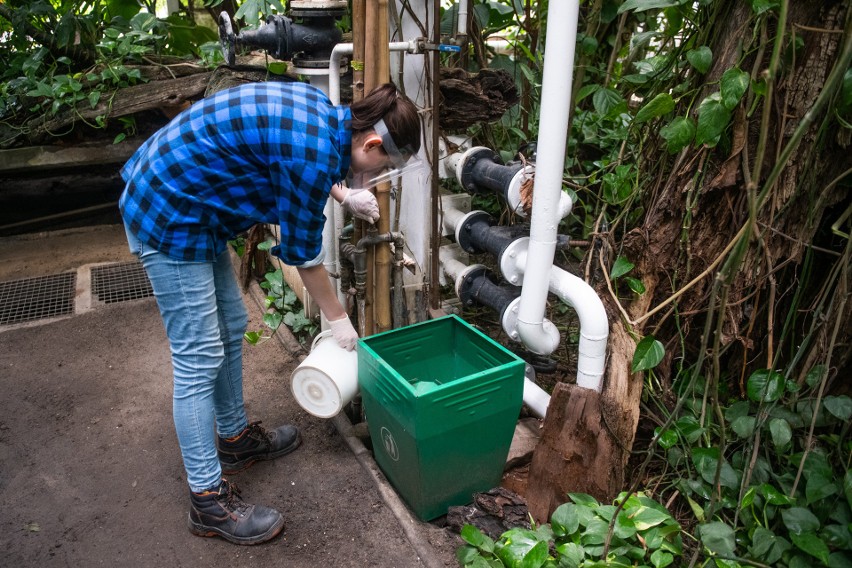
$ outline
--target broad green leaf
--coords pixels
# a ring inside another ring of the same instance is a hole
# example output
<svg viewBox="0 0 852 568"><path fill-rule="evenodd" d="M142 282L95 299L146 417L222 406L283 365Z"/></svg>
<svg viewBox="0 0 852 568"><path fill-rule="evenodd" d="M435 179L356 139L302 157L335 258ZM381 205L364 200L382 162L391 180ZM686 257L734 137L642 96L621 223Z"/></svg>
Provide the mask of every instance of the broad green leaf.
<svg viewBox="0 0 852 568"><path fill-rule="evenodd" d="M558 537L573 535L578 530L580 521L577 509L578 506L572 503L564 503L558 507L553 513L551 517L551 524L554 534Z"/></svg>
<svg viewBox="0 0 852 568"><path fill-rule="evenodd" d="M791 533L800 534L818 531L820 524L818 519L809 509L801 507L792 507L782 511L781 514L784 524Z"/></svg>
<svg viewBox="0 0 852 568"><path fill-rule="evenodd" d="M644 284L641 280L631 277L627 276L623 278L626 284L627 284L631 291L638 295L644 294L646 290Z"/></svg>
<svg viewBox="0 0 852 568"><path fill-rule="evenodd" d="M655 550L651 555L650 559L652 563L655 568L664 568L672 564L674 560L673 554L659 550Z"/></svg>
<svg viewBox="0 0 852 568"><path fill-rule="evenodd" d="M686 53L686 56L688 61L699 73L704 74L708 71L712 63L713 55L710 48L706 46L701 46Z"/></svg>
<svg viewBox="0 0 852 568"><path fill-rule="evenodd" d="M709 147L715 147L731 119L731 111L724 106L721 102L721 98L719 93L714 93L703 100L699 106L698 113L699 113L698 122L695 139L695 144L701 146L703 143Z"/></svg>
<svg viewBox="0 0 852 568"><path fill-rule="evenodd" d="M711 522L699 526L700 536L702 542L707 549L714 553L726 556L733 555L736 548L735 535L734 531L728 524L721 522Z"/></svg>
<svg viewBox="0 0 852 568"><path fill-rule="evenodd" d="M633 359L631 369L634 373L654 368L661 362L665 354L665 350L663 344L657 340L652 335L648 335L641 340L637 346Z"/></svg>
<svg viewBox="0 0 852 568"><path fill-rule="evenodd" d="M811 475L807 480L805 491L806 499L809 505L840 492L837 484L825 477L817 474L818 475Z"/></svg>
<svg viewBox="0 0 852 568"><path fill-rule="evenodd" d="M471 525L464 525L461 534L462 539L478 549L488 552L493 552L494 548L494 541L475 526Z"/></svg>
<svg viewBox="0 0 852 568"><path fill-rule="evenodd" d="M726 70L720 81L721 95L722 103L727 109L732 110L736 107L749 86L750 82L750 77L748 73L736 67Z"/></svg>
<svg viewBox="0 0 852 568"><path fill-rule="evenodd" d="M664 115L674 110L675 103L672 97L669 93L660 93L649 101L639 110L634 118L634 123L639 124L660 116Z"/></svg>
<svg viewBox="0 0 852 568"><path fill-rule="evenodd" d="M687 495L687 499L691 509L694 515L695 515L699 522L703 522L705 520L705 516L704 511L699 504Z"/></svg>
<svg viewBox="0 0 852 568"><path fill-rule="evenodd" d="M532 531L524 529L515 528L508 531L502 535L502 540L505 544L496 547L496 553L506 566L522 566L523 558L539 544L544 544L546 549L547 543L539 541L538 536Z"/></svg>
<svg viewBox="0 0 852 568"><path fill-rule="evenodd" d="M588 96L600 90L601 86L598 84L591 84L583 86L578 92L575 103L578 103Z"/></svg>
<svg viewBox="0 0 852 568"><path fill-rule="evenodd" d="M743 439L748 438L753 435L756 422L756 417L752 416L743 416L738 418L737 418L731 423L731 427L738 437Z"/></svg>
<svg viewBox="0 0 852 568"><path fill-rule="evenodd" d="M244 337L245 341L251 345L256 345L262 337L262 332L245 332Z"/></svg>
<svg viewBox="0 0 852 568"><path fill-rule="evenodd" d="M719 448L715 447L711 448L693 448L692 453L693 462L704 481L710 484L715 483L716 471L719 466ZM720 485L728 488L737 489L739 485L739 479L736 472L727 461L723 457L721 465L719 481Z"/></svg>
<svg viewBox="0 0 852 568"><path fill-rule="evenodd" d="M775 487L767 483L760 486L759 489L760 494L766 499L768 504L775 505L790 505L795 502Z"/></svg>
<svg viewBox="0 0 852 568"><path fill-rule="evenodd" d="M691 143L696 133L696 128L693 120L687 117L677 116L669 124L660 129L660 135L667 141L667 149L670 154L674 154L680 151Z"/></svg>
<svg viewBox="0 0 852 568"><path fill-rule="evenodd" d="M282 314L275 312L264 314L263 319L264 322L270 329L275 330L281 325L283 318Z"/></svg>
<svg viewBox="0 0 852 568"><path fill-rule="evenodd" d="M747 382L747 393L750 400L757 402L772 402L776 401L783 395L785 387L785 381L783 375L780 373L766 369L761 369L752 373Z"/></svg>
<svg viewBox="0 0 852 568"><path fill-rule="evenodd" d="M852 415L852 399L847 396L843 395L841 396L826 396L823 403L827 411L842 421L848 421Z"/></svg>
<svg viewBox="0 0 852 568"><path fill-rule="evenodd" d="M776 418L769 421L769 427L773 443L778 448L786 446L790 441L792 437L792 430L789 424L786 420L780 418Z"/></svg>
<svg viewBox="0 0 852 568"><path fill-rule="evenodd" d="M580 566L584 559L585 555L584 549L581 545L571 542L557 545L556 550L561 556L564 559L569 563L569 566Z"/></svg>
<svg viewBox="0 0 852 568"><path fill-rule="evenodd" d="M629 11L640 12L653 9L658 9L667 8L680 5L684 3L682 0L626 0L619 8L617 12L619 14Z"/></svg>
<svg viewBox="0 0 852 568"><path fill-rule="evenodd" d="M664 431L660 432L660 427L656 427L654 432L657 437L659 445L665 449L670 448L676 444L678 440L677 432L673 429L669 428Z"/></svg>
<svg viewBox="0 0 852 568"><path fill-rule="evenodd" d="M772 531L759 526L755 530L752 536L751 552L756 558L760 558L769 551L776 539L775 535Z"/></svg>
<svg viewBox="0 0 852 568"><path fill-rule="evenodd" d="M622 256L618 256L611 269L610 276L611 279L616 279L628 273L636 266L628 260Z"/></svg>
<svg viewBox="0 0 852 568"><path fill-rule="evenodd" d="M816 365L809 371L806 377L805 382L809 387L814 388L818 385L825 374L825 366L821 365Z"/></svg>
<svg viewBox="0 0 852 568"><path fill-rule="evenodd" d="M639 507L641 508L630 517L638 531L643 531L648 529L672 518L670 514L648 507Z"/></svg>
<svg viewBox="0 0 852 568"><path fill-rule="evenodd" d="M803 534L791 533L790 537L794 545L801 550L820 560L824 565L828 566L829 555L829 551L828 547L817 535L812 532L808 532Z"/></svg>
<svg viewBox="0 0 852 568"><path fill-rule="evenodd" d="M593 105L597 113L603 116L608 115L611 110L624 102L623 98L619 92L609 88L597 90L593 96Z"/></svg>
<svg viewBox="0 0 852 568"><path fill-rule="evenodd" d="M576 504L584 507L596 508L599 504L597 500L590 495L583 493L568 493L568 497Z"/></svg>

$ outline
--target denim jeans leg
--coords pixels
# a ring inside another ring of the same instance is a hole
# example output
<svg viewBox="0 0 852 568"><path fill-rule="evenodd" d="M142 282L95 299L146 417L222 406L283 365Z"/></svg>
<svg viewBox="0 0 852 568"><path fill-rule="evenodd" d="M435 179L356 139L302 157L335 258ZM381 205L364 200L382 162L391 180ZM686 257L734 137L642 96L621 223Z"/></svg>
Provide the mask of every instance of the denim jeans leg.
<svg viewBox="0 0 852 568"><path fill-rule="evenodd" d="M243 337L247 327L248 316L232 265L229 252L225 251L216 260L213 265L214 282L218 311L220 335L223 343L225 360L217 376L214 393L214 403L218 435L224 437L235 436L244 430L248 423L244 408L242 373L242 355Z"/></svg>
<svg viewBox="0 0 852 568"><path fill-rule="evenodd" d="M219 317L215 286L214 262L188 262L171 258L144 244L128 233L131 250L139 256L151 283L170 343L174 376L173 417L189 486L194 491L203 491L219 484L222 474L215 443L215 394L217 381L225 361L225 349L220 332Z"/></svg>

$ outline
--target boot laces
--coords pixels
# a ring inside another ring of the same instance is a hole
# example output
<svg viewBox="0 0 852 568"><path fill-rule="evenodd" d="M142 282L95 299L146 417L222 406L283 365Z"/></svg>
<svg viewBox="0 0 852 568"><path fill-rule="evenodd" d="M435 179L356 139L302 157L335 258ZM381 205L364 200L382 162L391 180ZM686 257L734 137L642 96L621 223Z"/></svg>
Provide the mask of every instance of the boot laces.
<svg viewBox="0 0 852 568"><path fill-rule="evenodd" d="M238 486L234 483L223 479L222 483L219 488L218 499L226 510L242 514L248 509L249 505L242 500Z"/></svg>
<svg viewBox="0 0 852 568"><path fill-rule="evenodd" d="M272 442L270 433L264 428L260 425L262 421L256 421L248 424L248 436L265 443L269 446L271 446Z"/></svg>

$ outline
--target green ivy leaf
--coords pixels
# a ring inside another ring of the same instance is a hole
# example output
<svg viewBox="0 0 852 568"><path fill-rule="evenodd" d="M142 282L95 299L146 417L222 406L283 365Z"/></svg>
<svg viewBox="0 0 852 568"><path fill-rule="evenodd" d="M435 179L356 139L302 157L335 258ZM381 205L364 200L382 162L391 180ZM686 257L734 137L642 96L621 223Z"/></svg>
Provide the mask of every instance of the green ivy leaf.
<svg viewBox="0 0 852 568"><path fill-rule="evenodd" d="M699 526L701 541L707 549L714 553L726 556L733 555L736 548L735 535L733 528L722 522L711 522Z"/></svg>
<svg viewBox="0 0 852 568"><path fill-rule="evenodd" d="M720 81L722 103L727 109L732 110L738 105L742 97L748 89L750 82L750 77L748 73L736 67L726 70Z"/></svg>
<svg viewBox="0 0 852 568"><path fill-rule="evenodd" d="M640 12L655 9L667 8L680 5L684 3L682 0L626 0L618 9L617 14L621 14L628 11Z"/></svg>
<svg viewBox="0 0 852 568"><path fill-rule="evenodd" d="M693 448L692 453L693 462L704 481L710 484L715 483L716 471L720 456L719 448L715 447L711 448L700 448ZM719 482L721 486L734 489L738 488L739 484L739 478L736 472L726 460L722 458Z"/></svg>
<svg viewBox="0 0 852 568"><path fill-rule="evenodd" d="M616 279L628 273L636 266L628 260L622 256L618 256L611 269L610 276L611 279Z"/></svg>
<svg viewBox="0 0 852 568"><path fill-rule="evenodd" d="M785 381L783 375L780 373L766 369L761 369L752 373L747 382L747 394L750 400L757 402L772 402L776 401L783 395L785 387Z"/></svg>
<svg viewBox="0 0 852 568"><path fill-rule="evenodd" d="M706 46L701 46L686 53L686 56L688 61L699 73L704 74L708 71L712 63L713 55L711 49Z"/></svg>
<svg viewBox="0 0 852 568"><path fill-rule="evenodd" d="M283 317L280 313L277 312L265 313L263 317L264 324L268 326L271 330L277 330L282 323Z"/></svg>
<svg viewBox="0 0 852 568"><path fill-rule="evenodd" d="M792 507L782 511L781 514L784 524L791 533L798 534L803 534L809 532L814 532L819 529L820 523L818 519L809 509L801 507Z"/></svg>
<svg viewBox="0 0 852 568"><path fill-rule="evenodd" d="M262 337L262 332L251 331L253 332L245 332L244 337L245 341L251 345L256 345Z"/></svg>
<svg viewBox="0 0 852 568"><path fill-rule="evenodd" d="M766 498L768 503L774 505L789 505L793 504L793 500L792 500L776 488L769 484L764 484L760 486L760 493Z"/></svg>
<svg viewBox="0 0 852 568"><path fill-rule="evenodd" d="M756 422L756 418L753 416L743 416L735 419L731 424L732 430L736 433L739 438L743 439L751 437L754 432Z"/></svg>
<svg viewBox="0 0 852 568"><path fill-rule="evenodd" d="M762 14L762 13L775 8L778 7L778 0L750 0L751 5L754 12L758 15Z"/></svg>
<svg viewBox="0 0 852 568"><path fill-rule="evenodd" d="M568 562L568 566L580 566L585 557L585 552L582 546L576 543L570 542L556 546L556 551L560 554L561 558Z"/></svg>
<svg viewBox="0 0 852 568"><path fill-rule="evenodd" d="M790 537L794 545L801 550L818 559L825 565L828 566L829 554L828 546L815 534L811 532L801 534L791 533Z"/></svg>
<svg viewBox="0 0 852 568"><path fill-rule="evenodd" d="M636 527L637 530L644 531L668 520L672 519L671 515L657 509L646 507L641 507L632 515L631 519Z"/></svg>
<svg viewBox="0 0 852 568"><path fill-rule="evenodd" d="M652 99L645 104L637 113L634 118L634 123L639 124L660 116L667 114L675 109L675 103L672 97L669 93L659 93Z"/></svg>
<svg viewBox="0 0 852 568"><path fill-rule="evenodd" d="M852 399L847 396L843 395L841 396L826 396L823 403L827 411L842 421L848 421L852 415Z"/></svg>
<svg viewBox="0 0 852 568"><path fill-rule="evenodd" d="M781 448L787 445L790 441L792 437L792 430L787 420L780 418L776 418L769 421L769 428L773 443L777 448Z"/></svg>
<svg viewBox="0 0 852 568"><path fill-rule="evenodd" d="M646 289L643 282L638 279L630 277L625 277L624 280L628 286L635 294L640 295L645 293Z"/></svg>
<svg viewBox="0 0 852 568"><path fill-rule="evenodd" d="M654 368L661 362L665 354L665 350L663 344L657 340L652 335L648 335L641 340L637 346L633 359L631 369L634 373Z"/></svg>
<svg viewBox="0 0 852 568"><path fill-rule="evenodd" d="M607 88L598 90L593 94L593 105L597 113L603 116L608 115L611 110L617 107L625 102L621 94L613 89Z"/></svg>
<svg viewBox="0 0 852 568"><path fill-rule="evenodd" d="M667 429L664 431L660 432L660 427L656 427L654 431L655 435L658 440L658 444L665 449L670 448L676 444L678 440L678 436L675 430L671 429Z"/></svg>
<svg viewBox="0 0 852 568"><path fill-rule="evenodd" d="M721 97L720 93L714 93L703 100L699 106L698 112L699 116L695 139L695 144L699 146L703 144L709 147L715 147L731 119L731 111L724 106L721 102Z"/></svg>
<svg viewBox="0 0 852 568"><path fill-rule="evenodd" d="M818 474L810 476L807 480L805 491L806 498L808 505L810 505L835 494L839 492L837 485L830 479Z"/></svg>
<svg viewBox="0 0 852 568"><path fill-rule="evenodd" d="M667 552L660 550L655 550L651 555L650 559L652 563L655 568L664 568L672 564L674 560L673 555Z"/></svg>
<svg viewBox="0 0 852 568"><path fill-rule="evenodd" d="M674 154L680 151L691 143L696 133L696 128L693 120L687 117L677 116L669 124L660 129L660 135L667 141L667 149L670 154Z"/></svg>
<svg viewBox="0 0 852 568"><path fill-rule="evenodd" d="M705 520L705 516L704 511L699 504L687 495L687 499L691 509L693 513L696 517L699 522L703 522Z"/></svg>
<svg viewBox="0 0 852 568"><path fill-rule="evenodd" d="M825 366L821 365L816 365L809 371L805 379L806 384L811 388L815 388L820 382L822 378L825 374Z"/></svg>
<svg viewBox="0 0 852 568"><path fill-rule="evenodd" d="M558 507L553 513L551 517L551 526L555 536L562 537L572 535L578 530L580 522L579 516L577 512L577 506L572 503L564 503Z"/></svg>
<svg viewBox="0 0 852 568"><path fill-rule="evenodd" d="M479 529L472 525L464 525L461 534L462 539L476 548L488 552L493 552L494 548L494 541Z"/></svg>

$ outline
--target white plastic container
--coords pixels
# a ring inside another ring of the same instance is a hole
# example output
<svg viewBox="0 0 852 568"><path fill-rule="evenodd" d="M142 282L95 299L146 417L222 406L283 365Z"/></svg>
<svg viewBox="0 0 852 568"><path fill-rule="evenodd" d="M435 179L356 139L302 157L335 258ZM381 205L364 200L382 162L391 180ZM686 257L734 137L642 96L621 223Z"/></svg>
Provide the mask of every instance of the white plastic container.
<svg viewBox="0 0 852 568"><path fill-rule="evenodd" d="M316 336L312 344L310 353L291 374L291 390L296 400L303 409L313 415L322 418L330 418L336 415L354 398L358 391L358 360L356 350L347 351L339 346L328 329Z"/></svg>

